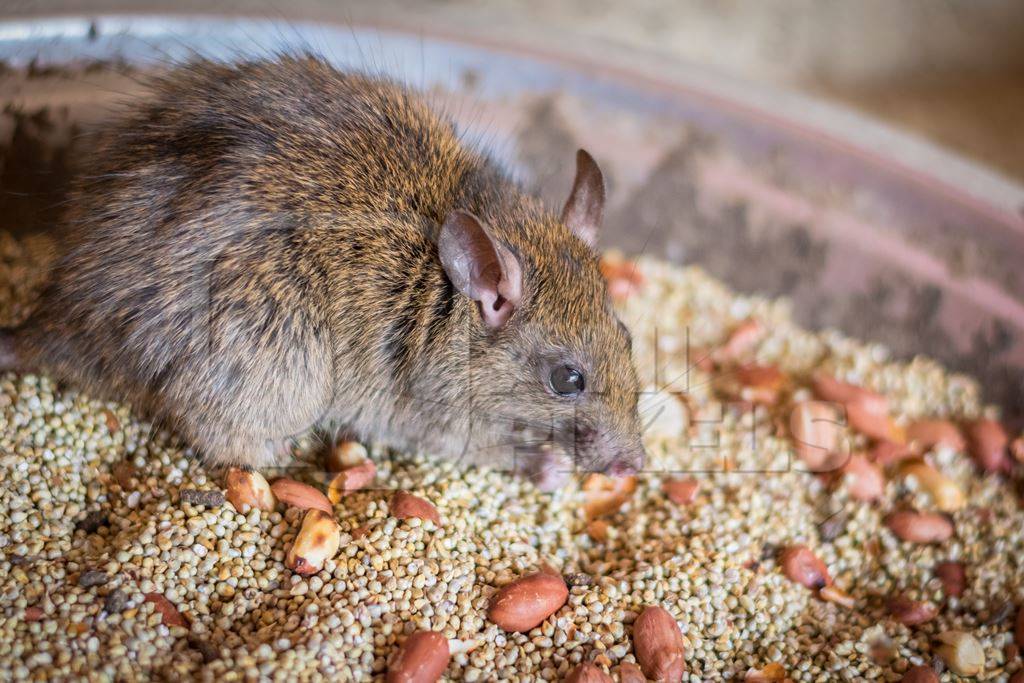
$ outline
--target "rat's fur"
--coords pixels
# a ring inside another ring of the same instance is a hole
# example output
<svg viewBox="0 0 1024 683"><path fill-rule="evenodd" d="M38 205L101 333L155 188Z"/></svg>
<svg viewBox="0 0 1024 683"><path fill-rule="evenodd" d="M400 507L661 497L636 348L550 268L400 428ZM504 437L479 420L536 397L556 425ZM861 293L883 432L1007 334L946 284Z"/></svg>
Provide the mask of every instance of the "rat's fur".
<svg viewBox="0 0 1024 683"><path fill-rule="evenodd" d="M315 57L284 58L231 65L200 61L178 68L154 82L152 99L125 115L99 154L96 173L78 181L70 221L78 229L35 313L18 329L6 333L6 359L21 368L38 368L95 394L127 401L170 424L205 456L219 463L259 466L279 462L289 438L319 426L340 425L360 438L473 462L508 465L513 442L528 445L521 453L536 454L538 442L549 439L574 449L577 465L595 469L641 464L636 380L628 335L613 315L592 249L535 199L524 195L491 160L463 145L450 122L439 117L414 93L387 81L339 72ZM508 323L495 330L483 323L478 305L456 290L438 258L436 235L451 211L471 211L522 265L522 299ZM576 400L557 397L545 384L550 365L568 359L585 369L588 389Z"/></svg>

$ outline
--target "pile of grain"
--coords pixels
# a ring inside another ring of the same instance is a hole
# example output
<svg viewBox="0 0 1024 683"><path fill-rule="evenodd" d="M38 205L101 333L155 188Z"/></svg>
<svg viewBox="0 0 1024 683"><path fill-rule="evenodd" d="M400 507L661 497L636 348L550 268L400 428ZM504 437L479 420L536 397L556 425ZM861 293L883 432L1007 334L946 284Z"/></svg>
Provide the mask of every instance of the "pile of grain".
<svg viewBox="0 0 1024 683"><path fill-rule="evenodd" d="M634 659L631 622L646 605L662 605L675 617L684 637L688 681L743 679L751 668L801 681L898 680L915 664L948 667L932 637L951 630L967 632L984 647L984 680L1004 680L1023 666L1012 640L1017 606L1024 602L1024 513L1011 489L1020 482L979 474L967 454L940 444L927 457L960 488L969 504L952 513L956 535L932 545L901 542L885 525L886 515L898 507L931 505L924 493L898 476L887 479L882 498L873 504L853 499L844 483L796 470L791 439L783 427L793 403L807 397L811 372L824 372L885 394L900 425L922 417L977 418L982 412L975 383L924 359L892 363L884 350L831 333L811 334L793 325L785 302L737 296L696 268L679 269L649 259L639 265L645 282L620 305L634 331L638 361L653 386L655 365L661 390L644 397L651 464L624 505L595 523L584 518L578 485L548 496L508 474L377 452L377 486L344 497L334 508L341 527L341 551L319 572L302 578L284 565L303 516L300 509L239 513L217 493L225 485L168 434L156 433L124 406L100 403L42 377L6 373L0 380L0 670L18 679L93 677L231 680L246 678L362 680L381 673L406 635L421 628L443 632L454 654L445 676L459 680L561 680L579 662L592 661L607 670ZM718 348L747 319L764 331L743 358L779 369L788 383L778 399L755 412L722 402L729 370L694 362L695 347ZM567 604L529 633L506 633L486 616L489 599L499 587L546 564L564 572L571 586ZM0 282L6 319L18 317L38 280L40 255L5 236L0 242ZM816 554L853 605L823 600L779 570L780 551L802 543ZM389 517L388 500L397 487L433 502L442 523ZM938 616L916 627L892 618L886 604L897 594L936 605ZM967 587L961 598L947 597L933 569L947 559L966 566ZM695 478L700 486L691 503L674 504L662 489L666 479ZM288 475L318 485L313 448ZM213 491L208 507L183 501L181 490ZM850 433L852 447L861 448L865 437ZM668 391L685 391L685 403Z"/></svg>

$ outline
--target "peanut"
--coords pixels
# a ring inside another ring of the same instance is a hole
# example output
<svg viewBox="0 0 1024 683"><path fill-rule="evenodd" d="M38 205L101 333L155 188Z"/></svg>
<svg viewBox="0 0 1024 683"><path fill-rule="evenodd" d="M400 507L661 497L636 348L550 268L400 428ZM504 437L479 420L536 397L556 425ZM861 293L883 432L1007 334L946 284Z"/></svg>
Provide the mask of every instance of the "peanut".
<svg viewBox="0 0 1024 683"><path fill-rule="evenodd" d="M833 585L823 586L819 591L819 597L826 602L831 602L839 605L847 609L853 609L856 604L854 598L840 589Z"/></svg>
<svg viewBox="0 0 1024 683"><path fill-rule="evenodd" d="M850 383L844 382L824 373L818 373L812 379L812 392L819 398L826 401L842 404L848 408L852 405L856 406L862 411L876 415L886 415L889 410L888 401L880 394Z"/></svg>
<svg viewBox="0 0 1024 683"><path fill-rule="evenodd" d="M336 555L340 547L341 533L340 527L332 515L319 509L310 509L305 514L301 528L286 556L286 565L296 573L302 575L314 574L322 569L325 562Z"/></svg>
<svg viewBox="0 0 1024 683"><path fill-rule="evenodd" d="M790 416L790 430L796 445L797 454L812 472L827 471L839 442L842 430L840 416L833 405L815 401L807 401L796 404Z"/></svg>
<svg viewBox="0 0 1024 683"><path fill-rule="evenodd" d="M610 251L604 254L599 262L600 271L606 281L608 292L613 300L621 301L641 290L646 281L634 262L625 259L620 252Z"/></svg>
<svg viewBox="0 0 1024 683"><path fill-rule="evenodd" d="M682 634L676 621L668 611L658 606L647 606L636 619L633 626L633 642L635 655L644 675L649 679L661 682L679 683L686 669L684 644Z"/></svg>
<svg viewBox="0 0 1024 683"><path fill-rule="evenodd" d="M909 442L914 443L923 450L930 450L937 446L942 445L961 452L965 447L965 441L959 429L951 421L935 419L917 421L909 425L906 431L906 435Z"/></svg>
<svg viewBox="0 0 1024 683"><path fill-rule="evenodd" d="M850 456L842 470L843 478L847 489L852 497L857 500L868 502L879 499L884 492L885 482L884 476L879 468L862 455L855 454Z"/></svg>
<svg viewBox="0 0 1024 683"><path fill-rule="evenodd" d="M901 444L886 440L879 440L871 449L869 456L873 462L881 467L886 467L909 458L913 458L917 456L907 445Z"/></svg>
<svg viewBox="0 0 1024 683"><path fill-rule="evenodd" d="M985 655L983 647L975 637L968 633L954 630L941 633L935 638L939 646L935 648L936 652L953 672L961 676L976 676L983 671L985 664Z"/></svg>
<svg viewBox="0 0 1024 683"><path fill-rule="evenodd" d="M333 516L333 506L330 500L321 492L313 487L288 478L281 478L274 481L271 485L271 489L278 500L287 505L307 510L315 508Z"/></svg>
<svg viewBox="0 0 1024 683"><path fill-rule="evenodd" d="M488 618L504 630L509 631L526 632L537 626L563 606L568 598L568 588L562 578L545 572L538 572L520 578L499 590L491 599L488 610Z"/></svg>
<svg viewBox="0 0 1024 683"><path fill-rule="evenodd" d="M955 530L952 523L945 515L934 513L928 513L909 511L897 511L889 515L886 519L886 524L897 537L904 541L923 544L941 542L946 540L953 536Z"/></svg>
<svg viewBox="0 0 1024 683"><path fill-rule="evenodd" d="M243 512L248 508L271 511L276 507L277 501L270 485L259 472L232 468L227 472L226 483L226 498L238 511Z"/></svg>
<svg viewBox="0 0 1024 683"><path fill-rule="evenodd" d="M944 561L935 566L935 574L941 583L945 594L949 597L954 597L959 598L963 593L966 587L966 572L963 564L955 561Z"/></svg>
<svg viewBox="0 0 1024 683"><path fill-rule="evenodd" d="M611 677L594 664L584 662L575 667L564 679L564 683L614 683Z"/></svg>
<svg viewBox="0 0 1024 683"><path fill-rule="evenodd" d="M336 504L346 495L369 486L374 481L376 474L376 466L372 460L365 460L360 463L341 470L329 481L327 494L328 498L332 503Z"/></svg>
<svg viewBox="0 0 1024 683"><path fill-rule="evenodd" d="M940 680L936 672L930 666L922 665L919 665L909 668L901 679L901 683L939 683Z"/></svg>
<svg viewBox="0 0 1024 683"><path fill-rule="evenodd" d="M1009 472L1011 464L1007 449L1009 441L1006 431L998 421L987 419L981 419L968 424L968 435L971 447L971 454L980 468L986 472Z"/></svg>
<svg viewBox="0 0 1024 683"><path fill-rule="evenodd" d="M748 354L753 350L764 335L765 331L761 323L753 319L746 319L734 328L729 334L724 344L712 352L711 357L718 364L733 362Z"/></svg>
<svg viewBox="0 0 1024 683"><path fill-rule="evenodd" d="M604 542L608 540L609 536L609 526L605 520L597 519L586 524L585 531L592 540L599 542Z"/></svg>
<svg viewBox="0 0 1024 683"><path fill-rule="evenodd" d="M887 603L887 609L894 619L904 625L909 626L916 626L932 620L938 615L938 610L935 605L922 601L916 601L902 595L898 595L889 599Z"/></svg>
<svg viewBox="0 0 1024 683"><path fill-rule="evenodd" d="M398 491L392 496L389 506L391 516L401 519L418 518L422 520L429 520L439 526L441 522L439 513L433 504L422 498L404 491Z"/></svg>
<svg viewBox="0 0 1024 683"><path fill-rule="evenodd" d="M672 479L663 483L663 489L671 502L677 505L684 506L691 504L695 499L699 489L699 482L694 479Z"/></svg>
<svg viewBox="0 0 1024 683"><path fill-rule="evenodd" d="M332 448L326 459L326 467L329 472L339 472L347 468L358 465L369 459L369 455L367 449L358 441L341 441Z"/></svg>
<svg viewBox="0 0 1024 683"><path fill-rule="evenodd" d="M760 669L748 669L744 677L745 683L769 683L780 682L789 680L786 672L782 665L776 662L773 662Z"/></svg>
<svg viewBox="0 0 1024 683"><path fill-rule="evenodd" d="M646 683L646 678L638 666L630 662L623 662L616 667L614 671L617 675L619 683Z"/></svg>
<svg viewBox="0 0 1024 683"><path fill-rule="evenodd" d="M930 496L939 510L943 512L952 512L961 509L965 504L964 495L957 484L930 465L920 460L905 463L900 469L901 476L911 478L921 486Z"/></svg>
<svg viewBox="0 0 1024 683"><path fill-rule="evenodd" d="M780 564L785 575L791 580L811 589L818 590L832 583L827 567L807 546L797 545L785 549L780 556Z"/></svg>
<svg viewBox="0 0 1024 683"><path fill-rule="evenodd" d="M450 659L449 642L442 634L432 631L418 631L408 636L393 658L388 668L386 679L387 683L432 683L438 680L448 666Z"/></svg>
<svg viewBox="0 0 1024 683"><path fill-rule="evenodd" d="M876 441L890 441L896 443L902 443L906 440L903 431L896 425L888 414L874 412L856 403L846 404L846 415L850 428Z"/></svg>
<svg viewBox="0 0 1024 683"><path fill-rule="evenodd" d="M591 520L614 513L631 497L637 487L637 480L635 476L613 477L597 473L592 473L587 476L582 485L584 502L583 509L585 519Z"/></svg>
<svg viewBox="0 0 1024 683"><path fill-rule="evenodd" d="M1015 644L1020 648L1024 648L1024 604L1019 608L1015 623Z"/></svg>
<svg viewBox="0 0 1024 683"><path fill-rule="evenodd" d="M677 393L648 387L639 396L638 410L644 421L643 427L645 435L671 438L681 436L685 431L689 423L689 415L687 405Z"/></svg>
<svg viewBox="0 0 1024 683"><path fill-rule="evenodd" d="M740 395L745 400L766 405L774 405L785 385L787 380L786 376L778 367L753 364L748 364L736 369L735 378L743 388Z"/></svg>
<svg viewBox="0 0 1024 683"><path fill-rule="evenodd" d="M145 602L153 603L156 609L161 615L163 625L188 628L188 623L185 618L179 611L174 604L161 593L151 592L144 595Z"/></svg>

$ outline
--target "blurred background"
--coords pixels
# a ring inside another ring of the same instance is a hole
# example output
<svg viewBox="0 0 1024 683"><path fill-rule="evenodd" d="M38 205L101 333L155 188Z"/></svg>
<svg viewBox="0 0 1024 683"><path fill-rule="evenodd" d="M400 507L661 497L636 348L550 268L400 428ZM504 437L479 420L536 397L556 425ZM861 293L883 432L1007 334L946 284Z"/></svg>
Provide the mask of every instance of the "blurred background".
<svg viewBox="0 0 1024 683"><path fill-rule="evenodd" d="M409 27L428 26L467 31L477 27L511 33L534 32L624 46L688 61L741 79L783 86L841 103L980 161L1015 179L1024 179L1024 1L1011 0L636 0L626 3L609 0L262 0L250 1L156 0L9 0L0 6L0 15L8 17L134 11L251 14L280 19L308 18L335 21L387 21Z"/></svg>

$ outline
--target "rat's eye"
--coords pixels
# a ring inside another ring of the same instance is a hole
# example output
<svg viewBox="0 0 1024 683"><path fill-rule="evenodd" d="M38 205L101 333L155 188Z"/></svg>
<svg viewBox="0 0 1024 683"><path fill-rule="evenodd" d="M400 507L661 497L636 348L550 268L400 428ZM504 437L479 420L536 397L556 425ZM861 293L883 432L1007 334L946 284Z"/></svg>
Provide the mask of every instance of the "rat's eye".
<svg viewBox="0 0 1024 683"><path fill-rule="evenodd" d="M550 378L550 387L558 394L564 396L574 396L584 391L585 386L584 375L577 369L567 365L563 365L555 368L551 373Z"/></svg>

